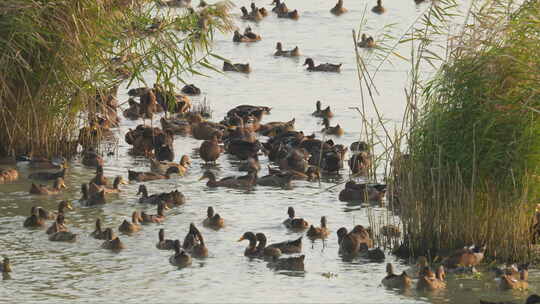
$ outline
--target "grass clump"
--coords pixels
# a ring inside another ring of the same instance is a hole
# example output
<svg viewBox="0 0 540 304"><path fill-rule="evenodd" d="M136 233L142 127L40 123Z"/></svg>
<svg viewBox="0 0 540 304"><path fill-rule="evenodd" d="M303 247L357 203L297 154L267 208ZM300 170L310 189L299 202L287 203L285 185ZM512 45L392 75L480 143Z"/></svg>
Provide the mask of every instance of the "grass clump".
<svg viewBox="0 0 540 304"><path fill-rule="evenodd" d="M424 86L421 95L423 106L420 111L410 116L410 131L408 139L409 156L400 158L395 171L394 188L402 205L401 212L405 235L405 247L414 255L442 255L453 249L472 244L486 244L491 257L506 260L523 260L531 257L531 226L540 186L540 58L537 54L540 44L540 2L528 0L515 9L509 2L487 1L480 7L472 7L469 21L457 36L449 40L448 57L434 78Z"/></svg>

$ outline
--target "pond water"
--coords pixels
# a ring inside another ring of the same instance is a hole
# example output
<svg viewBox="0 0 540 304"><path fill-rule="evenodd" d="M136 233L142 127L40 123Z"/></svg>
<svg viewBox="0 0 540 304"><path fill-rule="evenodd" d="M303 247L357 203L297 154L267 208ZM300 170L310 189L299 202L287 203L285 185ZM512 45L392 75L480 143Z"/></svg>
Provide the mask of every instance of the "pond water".
<svg viewBox="0 0 540 304"><path fill-rule="evenodd" d="M145 183L151 193L179 189L187 198L187 204L168 212L163 225L149 225L133 236L120 236L128 248L117 255L100 248L101 241L89 237L97 217L101 218L106 227L116 227L135 210L155 211L153 207L139 205L136 194L139 183L123 186L122 194L110 196L108 205L96 208L82 207L78 202L80 184L93 178L94 170L83 167L77 159L70 164L67 181L68 190L58 196L40 197L27 195L30 183L26 176L31 172L25 163L18 163L21 177L17 182L0 186L0 254L11 257L14 269L12 279L0 282L0 303L30 303L91 302L99 299L107 303L173 302L238 303L282 302L311 303L478 303L479 298L495 300L522 299L538 288L539 276L535 269L530 272L530 292L499 291L492 276L487 274L478 279L448 276L448 289L437 293L400 292L383 288L380 283L385 274L385 263L395 263L398 272L408 267L388 254L384 263L373 263L366 260L344 261L339 257L336 230L343 226L350 228L356 224L369 225L366 208L352 207L336 199L343 185L329 188L347 178L348 170L344 169L339 177L326 178L320 183L294 182L292 191L261 187L249 192L221 188L209 189L199 179L204 169L196 151L201 142L189 137L176 137L174 145L177 160L181 154L191 155L193 162L187 176ZM272 106L272 113L264 121L285 121L296 117L296 128L308 134L315 132L320 136L320 120L311 116L316 99L331 105L335 114L332 125L339 122L347 133L334 141L347 146L359 138L361 125L358 113L348 108L360 106L360 94L350 30L357 28L366 9L368 32L378 38L386 25L394 24L390 33L399 37L425 9L427 4L415 5L413 1L387 1L387 12L380 16L369 12L375 1L344 1L349 12L337 18L328 11L336 3L320 0L298 0L286 3L290 9L299 9L301 17L298 21L279 19L272 14L258 24L250 24L264 39L254 44L234 44L231 35L217 35L214 52L237 62L250 62L253 70L250 75L212 73L210 78L197 77L188 79L203 90L203 95L192 99L197 102L207 97L214 111L213 120L219 121L229 109L241 104ZM305 273L274 272L261 260L250 260L243 255L247 242L236 242L245 231L265 232L270 243L297 238L302 234L288 232L282 224L289 206L294 206L298 215L317 225L321 216L326 215L331 234L325 242L304 240ZM34 204L53 210L60 199L73 199L76 209L66 214L69 228L81 236L75 245L50 242L42 230L26 230L21 225ZM377 106L386 119L399 122L405 107L404 93L409 67L409 63L395 59L393 65L385 64L374 80L380 94L376 96ZM167 238L183 240L191 221L199 226L209 248L210 256L204 260L195 260L191 267L179 270L169 264L170 251L160 251L155 248L158 230L164 227ZM150 164L145 158L129 156L123 134L140 123L123 119L116 133L119 139L118 155L105 157L105 176L127 175L127 169L147 171ZM302 66L307 55L317 62L344 63L340 74L306 72ZM213 206L225 220L227 227L217 232L201 227L208 206ZM303 56L298 59L276 58L272 55L277 41L281 41L286 50L298 45ZM219 160L219 176L238 175L238 162L225 154ZM238 15L240 5L249 6L249 1L237 1L234 11ZM267 158L261 158L262 174L266 174ZM126 88L122 88L119 98L121 102L127 99ZM249 24L237 18L237 24L242 30ZM257 2L258 6L271 7L265 2ZM373 111L367 110L371 118L375 118Z"/></svg>

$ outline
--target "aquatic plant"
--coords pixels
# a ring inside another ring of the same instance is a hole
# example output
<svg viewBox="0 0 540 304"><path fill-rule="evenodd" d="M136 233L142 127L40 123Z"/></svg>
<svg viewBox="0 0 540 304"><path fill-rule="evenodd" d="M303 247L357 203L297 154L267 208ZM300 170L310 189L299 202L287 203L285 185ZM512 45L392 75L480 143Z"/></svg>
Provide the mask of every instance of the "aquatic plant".
<svg viewBox="0 0 540 304"><path fill-rule="evenodd" d="M4 0L0 5L0 95L0 156L30 153L46 156L71 154L76 146L77 128L92 123L96 113L107 107L107 96L112 92L127 78L127 87L134 82L142 82L146 79L153 79L171 90L174 83L187 74L201 74L203 69L214 69L209 60L212 56L219 57L211 52L211 43L215 31L228 31L232 29L232 21L228 13L232 4L228 2L219 2L196 11L165 8L158 8L153 2L141 0L55 0L51 1L29 0Z"/></svg>

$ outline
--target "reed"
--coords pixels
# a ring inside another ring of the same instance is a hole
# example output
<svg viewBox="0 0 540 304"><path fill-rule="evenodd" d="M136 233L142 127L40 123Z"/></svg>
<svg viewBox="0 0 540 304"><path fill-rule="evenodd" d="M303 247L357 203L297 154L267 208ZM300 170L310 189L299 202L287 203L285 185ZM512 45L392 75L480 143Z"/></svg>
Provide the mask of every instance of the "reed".
<svg viewBox="0 0 540 304"><path fill-rule="evenodd" d="M215 31L228 31L232 29L232 21L229 15L230 2L220 2L197 11L158 9L151 1L137 0L128 1L114 0L57 0L49 1L27 0L4 0L0 5L0 95L0 156L25 154L30 153L36 156L69 155L77 145L77 129L82 126L90 126L97 113L107 106L103 98L96 98L96 95L106 96L108 92L121 84L144 83L145 78L153 78L168 88L188 74L201 74L204 69L215 69L208 60L213 56L220 57L211 52L211 43Z"/></svg>

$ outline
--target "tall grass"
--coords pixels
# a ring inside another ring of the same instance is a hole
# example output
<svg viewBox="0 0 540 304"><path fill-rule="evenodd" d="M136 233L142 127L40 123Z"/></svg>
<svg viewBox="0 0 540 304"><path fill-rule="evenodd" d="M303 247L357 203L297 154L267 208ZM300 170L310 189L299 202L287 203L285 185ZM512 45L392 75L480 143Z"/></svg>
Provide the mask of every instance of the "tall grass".
<svg viewBox="0 0 540 304"><path fill-rule="evenodd" d="M211 52L211 42L215 31L229 31L233 26L228 13L231 3L221 2L195 12L166 9L157 12L153 2L141 0L124 1L116 0L54 0L50 1L32 0L6 0L0 3L0 144L0 156L30 153L45 156L68 154L74 147L81 116L84 124L98 110L102 101L95 98L97 92L107 92L127 78L127 86L134 81L144 82L143 72L155 73L156 80L168 88L187 74L200 74L203 69L214 69L209 63L209 56L217 56Z"/></svg>

